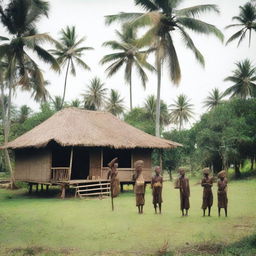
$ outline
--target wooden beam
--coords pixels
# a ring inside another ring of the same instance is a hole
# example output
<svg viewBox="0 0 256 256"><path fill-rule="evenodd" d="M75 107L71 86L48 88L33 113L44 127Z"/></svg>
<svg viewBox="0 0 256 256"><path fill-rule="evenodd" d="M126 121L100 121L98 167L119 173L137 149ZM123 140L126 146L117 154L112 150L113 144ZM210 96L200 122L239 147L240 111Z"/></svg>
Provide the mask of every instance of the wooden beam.
<svg viewBox="0 0 256 256"><path fill-rule="evenodd" d="M102 170L103 166L103 148L101 148L101 180L102 178L102 174L103 168Z"/></svg>
<svg viewBox="0 0 256 256"><path fill-rule="evenodd" d="M72 169L73 157L73 147L72 147L70 155L70 160L69 173L69 181L71 178Z"/></svg>

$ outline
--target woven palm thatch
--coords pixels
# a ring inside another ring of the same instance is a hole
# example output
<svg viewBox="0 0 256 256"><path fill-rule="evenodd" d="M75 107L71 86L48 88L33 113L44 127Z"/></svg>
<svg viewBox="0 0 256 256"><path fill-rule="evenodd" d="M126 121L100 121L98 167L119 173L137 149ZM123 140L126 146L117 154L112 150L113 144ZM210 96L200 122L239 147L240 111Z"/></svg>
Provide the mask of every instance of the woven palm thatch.
<svg viewBox="0 0 256 256"><path fill-rule="evenodd" d="M83 110L76 108L65 108L34 128L6 145L7 148L13 149L31 147L39 148L47 146L49 142L54 141L62 146L73 146L96 147L110 147L118 149L147 148L173 148L182 145L177 143L150 135L128 124L109 113L105 112Z"/></svg>

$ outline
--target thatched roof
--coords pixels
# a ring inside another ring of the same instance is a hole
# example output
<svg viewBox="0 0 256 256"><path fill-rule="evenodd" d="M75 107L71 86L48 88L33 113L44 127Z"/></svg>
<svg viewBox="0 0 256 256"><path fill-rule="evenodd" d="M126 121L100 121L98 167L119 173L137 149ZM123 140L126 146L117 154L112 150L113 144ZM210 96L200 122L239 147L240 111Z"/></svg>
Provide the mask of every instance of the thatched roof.
<svg viewBox="0 0 256 256"><path fill-rule="evenodd" d="M109 113L105 112L83 110L76 108L65 108L31 130L12 141L8 143L6 147L12 149L31 147L39 148L47 146L49 142L54 141L63 146L75 146L98 147L127 148L173 148L181 145L175 142L155 137L144 132L128 124Z"/></svg>

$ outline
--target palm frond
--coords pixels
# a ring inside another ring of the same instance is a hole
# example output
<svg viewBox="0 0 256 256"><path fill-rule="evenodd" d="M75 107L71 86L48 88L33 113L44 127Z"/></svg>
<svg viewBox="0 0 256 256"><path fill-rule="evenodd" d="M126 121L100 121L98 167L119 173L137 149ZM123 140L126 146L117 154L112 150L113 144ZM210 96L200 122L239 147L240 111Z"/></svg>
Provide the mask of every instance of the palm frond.
<svg viewBox="0 0 256 256"><path fill-rule="evenodd" d="M218 14L220 13L220 11L217 5L207 4L203 5L199 5L187 8L185 8L175 11L175 13L177 16L181 16L194 17L199 16L199 15L204 13L213 11L214 12Z"/></svg>
<svg viewBox="0 0 256 256"><path fill-rule="evenodd" d="M136 18L140 17L143 13L128 13L120 12L119 14L113 15L109 15L105 16L105 24L108 25L112 24L114 22L126 22L131 21Z"/></svg>
<svg viewBox="0 0 256 256"><path fill-rule="evenodd" d="M224 38L224 36L222 32L213 25L207 23L200 20L188 17L178 17L176 22L190 29L195 32L205 34L207 35L212 34L214 35L223 42Z"/></svg>

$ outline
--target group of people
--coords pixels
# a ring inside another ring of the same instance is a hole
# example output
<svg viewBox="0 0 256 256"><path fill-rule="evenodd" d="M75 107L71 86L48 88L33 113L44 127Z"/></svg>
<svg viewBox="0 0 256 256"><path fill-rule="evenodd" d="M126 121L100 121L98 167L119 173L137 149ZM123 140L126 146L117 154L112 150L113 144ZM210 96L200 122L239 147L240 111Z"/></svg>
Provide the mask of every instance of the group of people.
<svg viewBox="0 0 256 256"><path fill-rule="evenodd" d="M145 180L143 176L143 170L144 162L141 160L139 160L134 163L135 173L133 176L134 183L134 192L136 196L136 205L138 208L138 213L141 214L143 213L143 207L145 203L145 191L146 185ZM179 176L175 183L175 188L180 190L180 208L183 216L188 216L188 211L190 207L190 203L189 199L190 195L190 190L189 179L185 175L185 168L179 168ZM213 204L213 195L212 191L213 181L213 177L210 176L210 168L203 168L203 177L201 181L201 185L203 188L203 200L202 205L203 215L204 217L207 209L208 209L208 216L212 215L211 214L211 208ZM161 213L163 200L162 199L163 178L161 175L161 169L158 165L155 169L155 174L151 180L151 185L153 200L153 204L156 214L158 208L160 215ZM221 210L223 207L225 212L225 216L227 217L227 207L228 203L227 192L227 183L226 172L223 170L218 173L218 180L217 184L218 190L217 194L218 196L218 216L220 216ZM118 158L114 158L108 165L110 167L110 171L108 173L108 179L110 179L111 189L111 196L115 197L120 193L119 187L118 170L117 172L118 164Z"/></svg>

